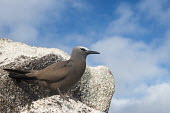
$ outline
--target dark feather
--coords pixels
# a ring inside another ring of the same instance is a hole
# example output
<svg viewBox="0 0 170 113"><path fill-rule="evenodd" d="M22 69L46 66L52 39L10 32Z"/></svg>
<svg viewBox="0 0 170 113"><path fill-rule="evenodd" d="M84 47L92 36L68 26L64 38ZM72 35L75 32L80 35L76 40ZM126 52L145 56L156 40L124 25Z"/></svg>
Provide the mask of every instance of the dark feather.
<svg viewBox="0 0 170 113"><path fill-rule="evenodd" d="M2 69L4 70L8 72L9 72L9 77L19 79L31 80L35 80L38 78L34 77L29 77L25 75L31 72L29 71L31 70L24 70L10 69Z"/></svg>
<svg viewBox="0 0 170 113"><path fill-rule="evenodd" d="M31 73L30 72L30 70L23 70L11 69L6 69L4 68L3 70L14 73L23 74Z"/></svg>

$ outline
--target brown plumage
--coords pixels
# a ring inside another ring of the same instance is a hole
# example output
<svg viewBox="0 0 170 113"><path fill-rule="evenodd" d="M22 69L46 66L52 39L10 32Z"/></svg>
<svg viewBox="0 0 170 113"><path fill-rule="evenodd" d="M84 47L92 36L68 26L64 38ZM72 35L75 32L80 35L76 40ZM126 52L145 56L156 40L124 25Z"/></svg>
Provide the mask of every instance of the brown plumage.
<svg viewBox="0 0 170 113"><path fill-rule="evenodd" d="M79 81L83 74L85 70L86 66L86 56L90 54L99 54L99 53L95 51L91 51L88 49L87 48L78 46L73 49L72 52L70 59L68 60L55 63L41 70L26 70L28 71L23 70L7 69L3 69L9 72L9 76L12 78L24 80L30 81L28 80L33 80L39 84L40 85L54 89L58 89L66 90L70 88Z"/></svg>

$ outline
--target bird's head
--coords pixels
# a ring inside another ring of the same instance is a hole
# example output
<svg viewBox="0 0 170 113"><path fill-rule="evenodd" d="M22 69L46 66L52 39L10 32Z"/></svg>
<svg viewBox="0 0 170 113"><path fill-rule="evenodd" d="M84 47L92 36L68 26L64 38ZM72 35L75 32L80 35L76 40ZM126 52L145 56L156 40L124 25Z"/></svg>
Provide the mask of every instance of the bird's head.
<svg viewBox="0 0 170 113"><path fill-rule="evenodd" d="M93 54L101 54L99 52L90 50L88 48L80 46L75 47L72 51L72 52L71 56L74 57L72 56L77 57L82 57L86 58L88 56L86 55Z"/></svg>

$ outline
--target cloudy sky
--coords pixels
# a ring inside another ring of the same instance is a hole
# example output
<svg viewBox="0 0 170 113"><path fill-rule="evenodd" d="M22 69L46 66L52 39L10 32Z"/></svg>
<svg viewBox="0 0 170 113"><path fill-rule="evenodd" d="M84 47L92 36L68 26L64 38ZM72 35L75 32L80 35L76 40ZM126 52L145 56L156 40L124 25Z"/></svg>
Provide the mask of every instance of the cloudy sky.
<svg viewBox="0 0 170 113"><path fill-rule="evenodd" d="M75 46L81 45L98 51L103 54L97 55L89 56L87 60L89 65L93 66L102 65L109 67L114 75L116 82L116 91L113 97L109 113L169 113L170 109L170 33L170 0L88 0L0 0L0 37L12 39L12 40L22 42L32 46L54 48L58 48L70 53L71 49Z"/></svg>

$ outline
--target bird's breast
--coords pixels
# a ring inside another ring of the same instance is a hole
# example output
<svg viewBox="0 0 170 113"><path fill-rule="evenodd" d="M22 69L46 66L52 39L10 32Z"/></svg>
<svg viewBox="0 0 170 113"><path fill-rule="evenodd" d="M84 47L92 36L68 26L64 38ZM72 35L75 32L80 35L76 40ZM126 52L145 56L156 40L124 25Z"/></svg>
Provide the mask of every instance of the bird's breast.
<svg viewBox="0 0 170 113"><path fill-rule="evenodd" d="M73 69L74 67L73 72L74 74L75 72L75 76L79 76L83 75L86 67L86 62L85 61L83 62L78 62L73 65Z"/></svg>
<svg viewBox="0 0 170 113"><path fill-rule="evenodd" d="M79 63L81 64L76 64L76 65L74 68L73 66L71 70L73 71L71 72L70 73L67 77L66 80L67 78L67 82L65 82L69 88L69 86L71 86L75 85L81 78L83 75L85 71L86 65L85 63Z"/></svg>
<svg viewBox="0 0 170 113"><path fill-rule="evenodd" d="M83 75L85 71L86 66L86 62L82 60L79 60L82 62L73 62L71 67L70 68L69 74L67 75L65 79L60 82L60 88L63 89L68 89L75 85L81 78Z"/></svg>

